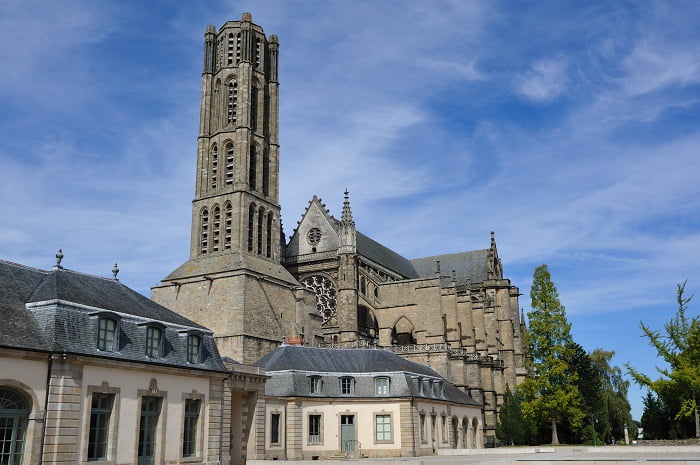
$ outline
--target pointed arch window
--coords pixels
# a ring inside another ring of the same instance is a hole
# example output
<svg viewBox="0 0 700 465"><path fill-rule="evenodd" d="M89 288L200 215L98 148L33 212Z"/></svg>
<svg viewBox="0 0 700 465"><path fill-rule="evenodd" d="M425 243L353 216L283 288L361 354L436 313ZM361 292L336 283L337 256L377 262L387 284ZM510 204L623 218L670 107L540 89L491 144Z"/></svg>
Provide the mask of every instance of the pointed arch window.
<svg viewBox="0 0 700 465"><path fill-rule="evenodd" d="M253 252L254 238L254 227L255 207L252 203L249 207L248 218L248 252Z"/></svg>
<svg viewBox="0 0 700 465"><path fill-rule="evenodd" d="M264 214L265 214L264 210L261 206L258 212L257 230L258 228L257 241L257 253L261 255L263 252L262 247L263 249L263 234L264 230L263 228Z"/></svg>
<svg viewBox="0 0 700 465"><path fill-rule="evenodd" d="M272 254L272 231L273 215L270 213L267 218L267 223L266 250L266 255L269 259L270 258Z"/></svg>
<svg viewBox="0 0 700 465"><path fill-rule="evenodd" d="M213 208L213 232L212 251L219 251L220 240L221 222L221 211L218 205Z"/></svg>
<svg viewBox="0 0 700 465"><path fill-rule="evenodd" d="M232 219L232 206L228 201L225 206L225 230L224 245L224 249L231 249Z"/></svg>
<svg viewBox="0 0 700 465"><path fill-rule="evenodd" d="M237 82L230 82L228 85L228 97L227 118L228 124L236 124L237 120L238 88Z"/></svg>
<svg viewBox="0 0 700 465"><path fill-rule="evenodd" d="M258 112L258 88L254 85L251 89L251 103L250 124L252 132L257 132L258 124L257 126Z"/></svg>
<svg viewBox="0 0 700 465"><path fill-rule="evenodd" d="M211 159L211 189L217 189L218 167L218 149L216 144L212 146Z"/></svg>
<svg viewBox="0 0 700 465"><path fill-rule="evenodd" d="M270 169L269 170L270 159L269 154L266 150L263 155L263 165L262 167L263 171L262 173L263 193L265 196L269 196L269 177Z"/></svg>
<svg viewBox="0 0 700 465"><path fill-rule="evenodd" d="M234 166L234 147L232 143L228 143L226 146L226 176L225 181L227 185L233 184Z"/></svg>
<svg viewBox="0 0 700 465"><path fill-rule="evenodd" d="M232 33L228 35L227 61L229 65L233 64L234 52L234 47L235 43L234 39L234 35Z"/></svg>
<svg viewBox="0 0 700 465"><path fill-rule="evenodd" d="M205 255L208 251L209 227L209 214L208 209L203 208L200 214L200 253Z"/></svg>
<svg viewBox="0 0 700 465"><path fill-rule="evenodd" d="M250 190L254 191L256 190L257 166L257 155L256 148L253 144L250 148L249 173L249 184Z"/></svg>

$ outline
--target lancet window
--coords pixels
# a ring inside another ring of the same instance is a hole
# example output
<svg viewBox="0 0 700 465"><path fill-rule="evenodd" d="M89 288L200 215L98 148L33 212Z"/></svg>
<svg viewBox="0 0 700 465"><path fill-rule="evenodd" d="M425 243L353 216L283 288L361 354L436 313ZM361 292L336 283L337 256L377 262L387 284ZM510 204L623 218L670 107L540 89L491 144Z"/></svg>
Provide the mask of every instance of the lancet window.
<svg viewBox="0 0 700 465"><path fill-rule="evenodd" d="M249 184L250 190L254 191L256 190L257 166L257 153L256 148L253 144L250 148L249 173Z"/></svg>
<svg viewBox="0 0 700 465"><path fill-rule="evenodd" d="M218 171L218 150L217 145L212 146L211 159L211 189L217 189Z"/></svg>
<svg viewBox="0 0 700 465"><path fill-rule="evenodd" d="M257 240L257 252L260 256L263 252L263 234L264 230L263 226L264 216L264 209L261 207L258 212L257 231L258 229Z"/></svg>
<svg viewBox="0 0 700 465"><path fill-rule="evenodd" d="M263 171L262 173L263 193L265 196L269 196L269 180L270 166L269 168L270 160L269 154L266 150L263 155Z"/></svg>
<svg viewBox="0 0 700 465"><path fill-rule="evenodd" d="M208 252L209 224L209 216L208 209L204 208L201 212L200 217L200 250L201 254L205 254Z"/></svg>
<svg viewBox="0 0 700 465"><path fill-rule="evenodd" d="M266 255L269 259L270 258L272 253L272 227L273 217L272 213L269 213L267 219L267 231L266 242L267 240L266 247Z"/></svg>
<svg viewBox="0 0 700 465"><path fill-rule="evenodd" d="M221 211L218 205L213 208L213 238L212 251L219 251L220 240L221 224Z"/></svg>
<svg viewBox="0 0 700 465"><path fill-rule="evenodd" d="M227 185L233 185L234 163L234 147L232 143L228 143L226 146L226 176L225 181Z"/></svg>
<svg viewBox="0 0 700 465"><path fill-rule="evenodd" d="M228 85L228 97L227 120L229 124L236 124L237 118L237 112L238 86L236 82L230 82Z"/></svg>
<svg viewBox="0 0 700 465"><path fill-rule="evenodd" d="M248 240L247 247L249 252L253 252L254 238L255 211L255 207L252 203L249 207L248 218Z"/></svg>
<svg viewBox="0 0 700 465"><path fill-rule="evenodd" d="M235 45L234 36L232 33L228 35L227 62L229 65L233 64L234 54L234 47Z"/></svg>
<svg viewBox="0 0 700 465"><path fill-rule="evenodd" d="M225 228L224 245L224 249L230 249L232 241L231 237L232 231L232 208L231 204L227 202L225 206Z"/></svg>

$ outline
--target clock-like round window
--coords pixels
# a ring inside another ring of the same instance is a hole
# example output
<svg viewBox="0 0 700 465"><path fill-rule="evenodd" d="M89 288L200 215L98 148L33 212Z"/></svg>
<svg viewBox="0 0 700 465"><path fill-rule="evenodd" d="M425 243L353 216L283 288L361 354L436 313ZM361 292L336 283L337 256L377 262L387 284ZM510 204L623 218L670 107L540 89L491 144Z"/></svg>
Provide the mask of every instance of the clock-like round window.
<svg viewBox="0 0 700 465"><path fill-rule="evenodd" d="M322 234L320 230L320 229L314 227L309 230L307 234L307 239L310 245L316 245L320 242Z"/></svg>
<svg viewBox="0 0 700 465"><path fill-rule="evenodd" d="M314 276L309 276L302 280L301 284L315 293L317 300L317 310L322 317L324 324L336 315L336 290L331 280L324 276L316 275Z"/></svg>

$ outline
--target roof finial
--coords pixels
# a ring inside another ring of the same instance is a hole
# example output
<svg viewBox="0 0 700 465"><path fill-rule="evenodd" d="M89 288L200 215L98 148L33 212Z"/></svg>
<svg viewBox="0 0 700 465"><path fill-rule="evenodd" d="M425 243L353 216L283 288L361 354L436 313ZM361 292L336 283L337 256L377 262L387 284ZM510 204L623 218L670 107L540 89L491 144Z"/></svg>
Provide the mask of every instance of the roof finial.
<svg viewBox="0 0 700 465"><path fill-rule="evenodd" d="M64 268L61 266L61 262L64 256L62 252L62 249L59 249L55 256L56 258L56 265L55 263L54 268L55 270L62 269Z"/></svg>
<svg viewBox="0 0 700 465"><path fill-rule="evenodd" d="M436 260L436 269L435 276L439 278L441 277L441 269L440 260Z"/></svg>
<svg viewBox="0 0 700 465"><path fill-rule="evenodd" d="M492 247L495 246L495 232L493 231L490 232L491 240L491 245Z"/></svg>
<svg viewBox="0 0 700 465"><path fill-rule="evenodd" d="M117 276L119 272L120 271L116 262L115 262L114 266L112 269L113 278L115 281L119 281L118 280Z"/></svg>
<svg viewBox="0 0 700 465"><path fill-rule="evenodd" d="M342 225L354 227L355 223L352 216L349 199L349 193L346 187L344 194L344 201L341 219L341 223Z"/></svg>

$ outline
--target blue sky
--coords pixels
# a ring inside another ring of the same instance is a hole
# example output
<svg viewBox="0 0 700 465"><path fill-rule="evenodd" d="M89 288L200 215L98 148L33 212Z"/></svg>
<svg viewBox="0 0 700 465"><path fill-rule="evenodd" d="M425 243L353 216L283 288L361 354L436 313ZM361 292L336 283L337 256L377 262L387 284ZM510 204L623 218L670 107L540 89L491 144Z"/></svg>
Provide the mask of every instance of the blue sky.
<svg viewBox="0 0 700 465"><path fill-rule="evenodd" d="M239 19L244 11L280 42L281 205L285 232L290 235L311 197L318 194L339 217L344 189L348 187L358 229L410 258L489 247L489 231L494 230L506 274L522 291L521 306L528 312L531 275L537 265L547 263L573 326L574 338L588 350L599 347L616 352L615 364L630 363L648 373L660 362L640 334L639 320L659 330L675 310L675 285L687 279L689 293L700 295L700 6L695 1L531 1L273 1L141 2L4 0L0 5L0 258L48 269L58 248L63 248L65 267L106 276L117 260L122 282L144 293L188 257L197 134L203 35L206 25ZM635 419L641 417L641 390L633 386L630 397Z"/></svg>

